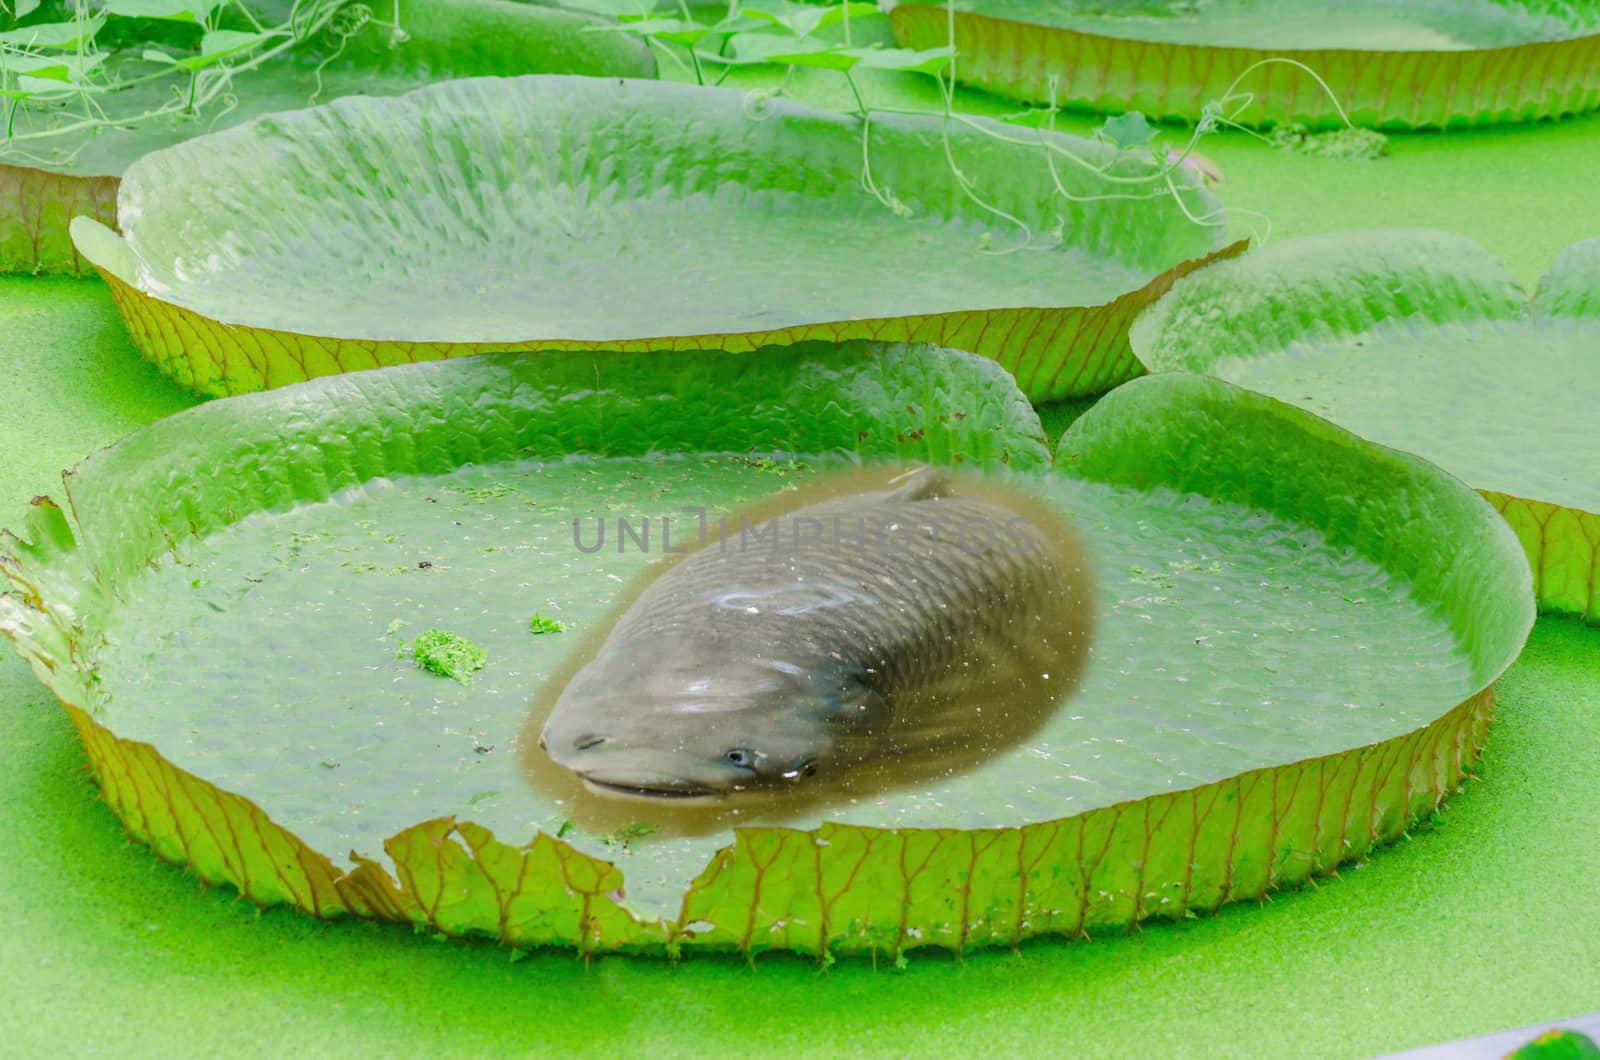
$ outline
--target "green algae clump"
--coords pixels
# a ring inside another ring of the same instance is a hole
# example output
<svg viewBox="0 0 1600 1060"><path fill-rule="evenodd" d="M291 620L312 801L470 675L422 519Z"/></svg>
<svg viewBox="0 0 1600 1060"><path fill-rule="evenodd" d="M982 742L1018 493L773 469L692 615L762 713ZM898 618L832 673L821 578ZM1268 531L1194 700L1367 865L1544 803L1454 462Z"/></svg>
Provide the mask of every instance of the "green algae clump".
<svg viewBox="0 0 1600 1060"><path fill-rule="evenodd" d="M418 667L426 671L456 680L464 685L470 685L470 675L486 666L487 656L481 648L457 634L436 629L430 629L419 634L413 642L410 651Z"/></svg>

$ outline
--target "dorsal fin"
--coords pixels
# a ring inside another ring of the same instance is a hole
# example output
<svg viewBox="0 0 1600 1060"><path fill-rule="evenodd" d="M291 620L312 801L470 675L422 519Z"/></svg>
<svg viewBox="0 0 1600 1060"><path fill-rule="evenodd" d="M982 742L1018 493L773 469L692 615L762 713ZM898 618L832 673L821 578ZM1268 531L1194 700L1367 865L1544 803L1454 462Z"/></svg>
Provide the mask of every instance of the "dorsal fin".
<svg viewBox="0 0 1600 1060"><path fill-rule="evenodd" d="M953 494L951 477L947 469L925 465L916 465L889 480L886 500L898 502L911 502L928 500Z"/></svg>

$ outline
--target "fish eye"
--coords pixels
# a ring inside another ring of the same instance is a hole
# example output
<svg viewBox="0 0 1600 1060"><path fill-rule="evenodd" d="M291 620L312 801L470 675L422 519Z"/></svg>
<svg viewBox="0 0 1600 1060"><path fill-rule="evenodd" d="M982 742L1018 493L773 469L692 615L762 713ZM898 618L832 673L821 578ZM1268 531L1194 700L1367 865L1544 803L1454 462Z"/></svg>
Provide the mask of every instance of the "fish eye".
<svg viewBox="0 0 1600 1060"><path fill-rule="evenodd" d="M753 770L761 756L753 750L745 748L734 748L727 751L724 756L725 761L740 768Z"/></svg>

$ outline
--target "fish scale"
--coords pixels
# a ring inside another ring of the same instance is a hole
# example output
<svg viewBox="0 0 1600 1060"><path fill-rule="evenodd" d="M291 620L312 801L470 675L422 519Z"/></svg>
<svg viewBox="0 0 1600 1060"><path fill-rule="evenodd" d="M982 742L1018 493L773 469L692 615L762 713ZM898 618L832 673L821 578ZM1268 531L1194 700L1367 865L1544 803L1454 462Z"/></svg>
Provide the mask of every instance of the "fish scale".
<svg viewBox="0 0 1600 1060"><path fill-rule="evenodd" d="M805 661L808 655L838 656L874 677L871 684L889 694L936 679L969 658L973 637L991 633L1024 610L1036 608L1047 587L1039 579L1038 558L1006 546L1000 532L1018 513L980 498L944 496L912 501L885 501L882 492L830 501L773 518L783 527L797 518L872 517L881 525L897 523L917 528L914 548L834 548L830 535L814 548L738 548L731 528L725 552L713 541L656 578L613 629L609 642L682 635L743 641L753 656ZM800 613L784 613L784 604L800 586L844 587L873 594L873 599L808 607ZM996 530L993 547L984 550L949 539L935 543L934 518L944 527L985 524ZM748 606L716 606L735 585Z"/></svg>

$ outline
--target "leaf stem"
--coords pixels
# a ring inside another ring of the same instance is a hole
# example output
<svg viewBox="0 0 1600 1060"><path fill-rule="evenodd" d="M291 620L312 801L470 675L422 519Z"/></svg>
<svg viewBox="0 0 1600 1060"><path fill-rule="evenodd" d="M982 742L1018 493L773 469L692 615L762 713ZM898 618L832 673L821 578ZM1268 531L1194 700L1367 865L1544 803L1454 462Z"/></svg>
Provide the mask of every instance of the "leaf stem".
<svg viewBox="0 0 1600 1060"><path fill-rule="evenodd" d="M864 118L869 112L851 70L845 69L842 73L855 99L858 111ZM849 0L844 0L847 4Z"/></svg>
<svg viewBox="0 0 1600 1060"><path fill-rule="evenodd" d="M688 43L685 47L689 55L697 85L704 86L704 81L703 70L698 53L693 43Z"/></svg>

